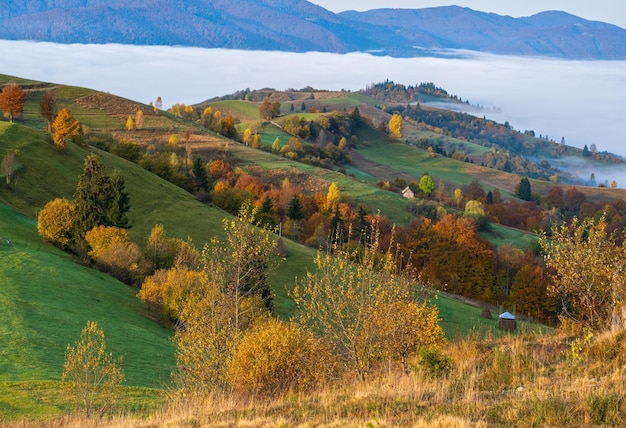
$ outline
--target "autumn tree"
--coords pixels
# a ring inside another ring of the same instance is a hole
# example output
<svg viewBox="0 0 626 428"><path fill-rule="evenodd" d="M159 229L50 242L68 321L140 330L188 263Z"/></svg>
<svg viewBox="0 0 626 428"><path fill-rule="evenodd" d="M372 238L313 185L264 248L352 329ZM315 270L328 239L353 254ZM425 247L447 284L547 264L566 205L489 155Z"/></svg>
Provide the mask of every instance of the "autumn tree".
<svg viewBox="0 0 626 428"><path fill-rule="evenodd" d="M389 131L389 135L391 139L398 140L401 138L402 120L402 116L399 114L394 114L389 121L389 126L388 124Z"/></svg>
<svg viewBox="0 0 626 428"><path fill-rule="evenodd" d="M198 291L204 289L210 281L206 272L193 270L188 267L182 266L174 266L166 270L159 270L145 279L139 292L138 297L154 309L159 311L164 318L175 321L180 321L184 316L186 306Z"/></svg>
<svg viewBox="0 0 626 428"><path fill-rule="evenodd" d="M475 223L478 229L480 229L486 225L487 219L483 203L479 201L475 200L469 200L466 204L464 212L464 215L474 220Z"/></svg>
<svg viewBox="0 0 626 428"><path fill-rule="evenodd" d="M67 140L75 138L80 135L81 127L79 120L74 119L69 109L63 108L58 114L54 120L52 126L54 146L61 152L65 150Z"/></svg>
<svg viewBox="0 0 626 428"><path fill-rule="evenodd" d="M56 109L58 100L52 91L48 89L44 94L40 102L40 114L45 120L47 124L47 131L51 133L52 131L52 125L54 120L56 116Z"/></svg>
<svg viewBox="0 0 626 428"><path fill-rule="evenodd" d="M66 352L62 378L64 384L68 386L71 393L78 400L87 416L104 413L113 404L118 386L123 382L125 377L121 365L121 358L115 360L112 355L107 353L104 332L98 326L97 322L88 321L86 327L82 330L80 338L74 346L68 345Z"/></svg>
<svg viewBox="0 0 626 428"><path fill-rule="evenodd" d="M265 396L279 396L292 391L305 391L330 378L335 366L335 358L326 344L308 330L296 324L272 319L268 319L251 328L238 344L228 365L227 375L229 382L237 392L249 395Z"/></svg>
<svg viewBox="0 0 626 428"><path fill-rule="evenodd" d="M334 182L330 184L326 197L326 201L325 208L327 211L331 211L336 205L339 202L340 196L339 186Z"/></svg>
<svg viewBox="0 0 626 428"><path fill-rule="evenodd" d="M75 212L76 208L71 202L65 199L57 198L47 203L39 212L37 218L39 235L46 240L63 249L69 248L73 244L74 240L73 234L76 216Z"/></svg>
<svg viewBox="0 0 626 428"><path fill-rule="evenodd" d="M142 129L143 129L144 119L145 119L143 111L140 109L136 112L134 121L135 125L135 128L139 130Z"/></svg>
<svg viewBox="0 0 626 428"><path fill-rule="evenodd" d="M427 174L426 174L421 177L419 184L419 188L427 197L435 188L435 186L431 176Z"/></svg>
<svg viewBox="0 0 626 428"><path fill-rule="evenodd" d="M151 261L154 269L168 269L173 266L182 240L169 236L166 232L164 226L161 224L156 224L151 231L146 243L145 252L145 258Z"/></svg>
<svg viewBox="0 0 626 428"><path fill-rule="evenodd" d="M259 149L263 147L262 139L260 134L256 133L253 137L252 140L251 144L250 144L252 148Z"/></svg>
<svg viewBox="0 0 626 428"><path fill-rule="evenodd" d="M0 93L0 108L4 113L5 117L8 117L10 122L13 122L14 116L22 114L24 105L25 93L21 87L15 83L10 83L4 87Z"/></svg>
<svg viewBox="0 0 626 428"><path fill-rule="evenodd" d="M259 296L268 310L272 310L272 296L267 274L274 268L271 262L276 244L268 230L258 228L254 226L258 208L253 208L245 202L241 208L238 216L232 219L224 219L223 225L226 238L223 242L215 238L205 248L203 253L207 266L207 271L212 273L213 278L232 299L233 303L233 312L237 323L242 301L251 296Z"/></svg>
<svg viewBox="0 0 626 428"><path fill-rule="evenodd" d="M281 143L279 138L277 137L276 137L271 146L271 152L275 154L276 154L280 153L281 147Z"/></svg>
<svg viewBox="0 0 626 428"><path fill-rule="evenodd" d="M245 334L255 323L268 317L271 306L271 298L267 276L272 267L271 260L275 246L269 231L253 227L255 212L244 205L238 218L224 220L225 240L221 241L215 238L202 251L203 268L206 280L197 282L188 291L179 315L179 320L186 328L176 330L177 358L177 369L175 379L181 389L188 391L222 390L229 387L227 372L232 356Z"/></svg>
<svg viewBox="0 0 626 428"><path fill-rule="evenodd" d="M85 234L85 240L90 248L88 254L97 264L103 270L109 273L114 277L127 284L134 284L138 279L140 275L142 254L137 244L130 239L126 230L113 226L105 226L101 225L93 228Z"/></svg>
<svg viewBox="0 0 626 428"><path fill-rule="evenodd" d="M252 141L253 135L251 130L249 129L251 128L246 128L243 135L243 143L246 145L250 145L250 144Z"/></svg>
<svg viewBox="0 0 626 428"><path fill-rule="evenodd" d="M129 132L130 131L134 128L135 125L132 116L128 116L126 123L126 128Z"/></svg>
<svg viewBox="0 0 626 428"><path fill-rule="evenodd" d="M573 219L571 224L553 225L550 238L544 236L540 241L546 264L550 268L554 270L553 284L548 291L558 298L562 313L587 326L597 330L623 328L626 314L626 303L623 282L626 272L624 248L617 246L615 236L608 234L604 215L599 221L589 217L583 220Z"/></svg>
<svg viewBox="0 0 626 428"><path fill-rule="evenodd" d="M356 252L335 248L334 254L318 252L315 271L307 273L307 277L296 286L292 295L297 307L297 320L333 344L336 354L341 356L345 365L357 372L360 378L364 379L375 364L385 360L406 361L406 356L421 346L434 345L443 342L443 333L439 325L436 307L416 301L414 285L405 278L396 275L395 255L393 250L386 252L381 261L378 252L380 232L376 226L370 245ZM418 325L423 328L414 328Z"/></svg>

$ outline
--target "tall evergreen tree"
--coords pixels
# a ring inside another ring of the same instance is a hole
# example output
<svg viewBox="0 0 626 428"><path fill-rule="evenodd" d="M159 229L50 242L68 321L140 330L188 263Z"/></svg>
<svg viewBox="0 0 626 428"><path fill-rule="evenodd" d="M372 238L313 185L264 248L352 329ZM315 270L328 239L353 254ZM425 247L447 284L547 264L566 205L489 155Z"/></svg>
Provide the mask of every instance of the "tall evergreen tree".
<svg viewBox="0 0 626 428"><path fill-rule="evenodd" d="M520 181L517 188L516 195L521 199L526 201L530 201L531 199L531 185L527 177L523 177Z"/></svg>
<svg viewBox="0 0 626 428"><path fill-rule="evenodd" d="M295 241L296 235L296 223L305 217L304 209L301 201L297 194L294 194L290 201L288 205L287 216L293 223L293 238Z"/></svg>
<svg viewBox="0 0 626 428"><path fill-rule="evenodd" d="M107 215L109 223L114 226L122 228L126 228L130 227L126 214L130 209L130 200L128 192L125 189L125 182L123 178L116 169L114 170L110 177L110 193L111 191L110 206Z"/></svg>
<svg viewBox="0 0 626 428"><path fill-rule="evenodd" d="M276 221L274 209L274 205L272 199L268 196L266 196L263 201L256 215L255 219L258 223L259 226L272 228L276 226Z"/></svg>
<svg viewBox="0 0 626 428"><path fill-rule="evenodd" d="M196 186L201 190L208 190L209 182L207 172L205 167L202 163L202 159L198 157L194 159L192 171Z"/></svg>
<svg viewBox="0 0 626 428"><path fill-rule="evenodd" d="M340 214L338 206L336 204L330 224L330 229L331 239L330 241L332 245L340 245L344 244L347 240L345 223Z"/></svg>
<svg viewBox="0 0 626 428"><path fill-rule="evenodd" d="M125 190L124 180L115 172L112 178L106 174L104 166L95 154L90 154L85 161L84 168L78 182L74 197L74 204L76 208L76 224L75 231L79 242L82 240L86 232L99 225L125 227L129 226L126 214L130 207L128 195Z"/></svg>
<svg viewBox="0 0 626 428"><path fill-rule="evenodd" d="M363 204L359 204L357 210L357 216L356 220L354 224L354 231L359 237L359 241L362 245L366 245L367 242L370 242L372 230L372 226L367 220L366 216L369 214L366 208Z"/></svg>

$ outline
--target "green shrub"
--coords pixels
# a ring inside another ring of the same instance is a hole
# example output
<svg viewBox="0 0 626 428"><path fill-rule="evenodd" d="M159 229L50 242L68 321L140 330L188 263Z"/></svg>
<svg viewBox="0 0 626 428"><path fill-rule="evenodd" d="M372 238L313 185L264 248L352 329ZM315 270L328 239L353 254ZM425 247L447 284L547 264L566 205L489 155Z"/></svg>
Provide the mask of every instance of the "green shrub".
<svg viewBox="0 0 626 428"><path fill-rule="evenodd" d="M449 373L452 367L452 361L446 356L437 348L421 348L418 356L417 365L430 376L436 378L441 377Z"/></svg>

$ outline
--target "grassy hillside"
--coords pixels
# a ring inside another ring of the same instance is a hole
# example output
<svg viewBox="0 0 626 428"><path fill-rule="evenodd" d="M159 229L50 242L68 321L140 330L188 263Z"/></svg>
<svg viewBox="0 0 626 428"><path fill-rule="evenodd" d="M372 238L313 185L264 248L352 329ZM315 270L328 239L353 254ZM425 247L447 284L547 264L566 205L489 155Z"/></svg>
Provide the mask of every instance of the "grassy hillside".
<svg viewBox="0 0 626 428"><path fill-rule="evenodd" d="M130 162L106 152L69 144L65 152L57 153L48 134L41 131L45 125L37 114L38 102L44 90L53 85L25 82L29 84L26 111L20 124L0 123L0 160L10 150L16 151L18 163L16 178L9 187L0 186L0 302L4 310L0 317L0 419L54 414L68 410L67 399L59 391L65 347L76 340L88 320L97 321L105 332L109 351L123 356L128 385L139 388L163 388L176 361L170 332L145 317L142 306L135 296L136 291L98 272L76 264L70 256L43 242L37 234L35 218L39 209L57 196L71 199L86 156L93 150L99 155L108 173L116 169L124 178L131 202L129 234L142 248L154 224L163 223L168 234L185 239L190 236L198 248L215 236L222 236L222 220L229 215L216 207L200 203L190 194ZM82 88L55 86L60 105L69 107L90 130L111 132L118 136L136 138L144 145L166 140L169 134L187 129L194 131L190 144L194 151L228 151L238 166L298 178L307 191L326 191L330 183L336 182L343 193L357 202L364 202L396 223L406 225L412 218L404 208L406 200L399 195L373 186L383 172L391 179L401 174L418 178L425 171L456 184L470 183L471 177L460 163L428 158L425 153L403 144L390 143L375 132L358 136L361 141L371 141L358 151L364 160L379 165L376 170L359 169L357 164L349 168L357 178L275 156L222 138L163 112L146 116L147 129L129 132L124 129L125 119L134 109L147 107L131 101ZM481 308L441 294L433 302L438 306L446 336L452 340L472 335L494 337L504 334L495 328L497 321L481 318ZM285 239L289 255L270 276L278 315L287 318L293 311L293 303L287 295L297 279L313 268L314 250ZM125 388L125 408L135 410L161 402L162 398L156 390ZM252 103L222 102L221 106L253 117ZM516 232L507 229L498 232L499 238L506 241L518 239ZM342 99L346 104L364 102L362 95ZM532 325L522 322L522 330L535 329Z"/></svg>
<svg viewBox="0 0 626 428"><path fill-rule="evenodd" d="M59 197L71 199L84 163L84 159L91 150L96 151L109 172L117 169L125 180L131 203L131 209L128 215L132 227L129 231L131 237L143 247L154 224L164 224L167 234L185 239L190 237L199 249L214 236L223 236L222 219L230 215L218 208L200 203L191 194L127 161L110 154L92 149L86 149L70 144L64 153L58 153L44 133L19 125L0 122L0 159L9 150L17 150L20 167L17 180L9 189L0 187L0 202L10 205L32 218L36 217L36 212L52 199ZM272 273L271 280L275 285L276 305L281 315L289 314L290 303L286 294L286 287L293 286L295 276L303 277L307 269L313 266L314 250L285 239L289 257Z"/></svg>
<svg viewBox="0 0 626 428"><path fill-rule="evenodd" d="M0 275L2 282L0 289L0 337L2 358L0 358L0 381L46 380L60 380L63 368L64 353L67 345L76 341L87 321L97 321L105 333L109 352L122 356L128 385L161 387L169 382L169 375L175 361L174 347L170 339L171 333L144 317L141 302L134 296L136 291L99 272L76 264L67 254L43 243L37 233L35 222L0 203Z"/></svg>

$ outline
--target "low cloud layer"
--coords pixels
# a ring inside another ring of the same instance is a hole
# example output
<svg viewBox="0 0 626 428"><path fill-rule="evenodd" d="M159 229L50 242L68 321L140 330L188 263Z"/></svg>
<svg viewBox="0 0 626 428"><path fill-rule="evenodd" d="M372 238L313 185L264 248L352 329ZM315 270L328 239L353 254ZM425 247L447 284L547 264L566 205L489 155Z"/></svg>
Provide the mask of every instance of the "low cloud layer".
<svg viewBox="0 0 626 428"><path fill-rule="evenodd" d="M580 147L595 144L600 152L605 150L626 156L625 133L622 122L626 117L626 107L623 98L626 87L626 61L568 61L545 59L509 57L469 53L462 58L399 58L377 57L366 54L349 54L257 52L214 49L112 45L68 45L15 41L0 41L0 73L45 81L89 87L147 103L161 96L166 106L176 103L193 104L215 96L225 95L241 89L270 87L282 89L312 86L316 88L358 90L369 84L387 79L406 84L432 82L474 104L499 108L502 112L490 115L520 130L530 129L559 141L563 136L568 144Z"/></svg>

